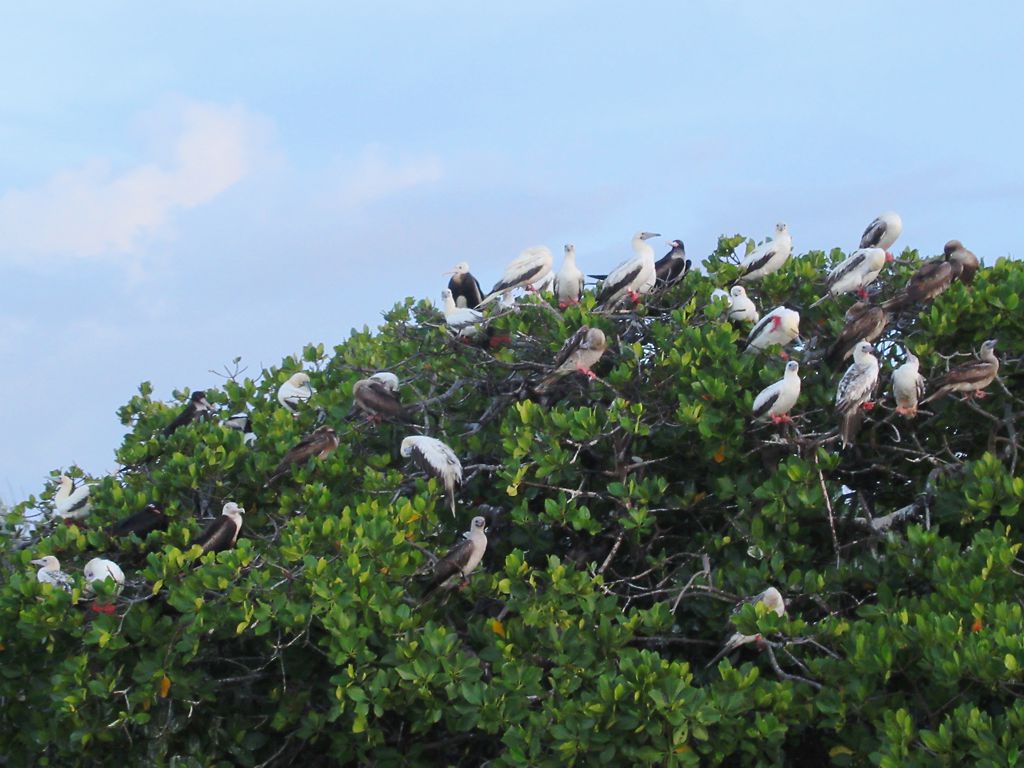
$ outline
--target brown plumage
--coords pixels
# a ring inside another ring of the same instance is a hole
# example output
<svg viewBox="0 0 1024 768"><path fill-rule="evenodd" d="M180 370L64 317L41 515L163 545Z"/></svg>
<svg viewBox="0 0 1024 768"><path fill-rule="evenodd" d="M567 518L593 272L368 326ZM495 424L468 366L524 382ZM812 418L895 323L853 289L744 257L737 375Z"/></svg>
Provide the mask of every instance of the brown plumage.
<svg viewBox="0 0 1024 768"><path fill-rule="evenodd" d="M352 394L355 405L369 416L375 418L404 419L404 412L396 393L383 381L372 377L357 381L353 387Z"/></svg>
<svg viewBox="0 0 1024 768"><path fill-rule="evenodd" d="M959 261L943 258L926 262L912 275L903 291L881 306L888 311L895 312L906 308L914 304L930 301L945 291L960 274L963 266Z"/></svg>
<svg viewBox="0 0 1024 768"><path fill-rule="evenodd" d="M947 260L959 263L961 270L959 276L959 280L966 285L971 285L977 272L980 267L980 263L976 255L972 252L964 247L959 240L949 240L944 247L944 255Z"/></svg>
<svg viewBox="0 0 1024 768"><path fill-rule="evenodd" d="M873 342L879 338L885 329L890 319L888 314L882 307L864 302L857 302L848 309L845 316L845 325L839 336L826 353L826 361L833 366L840 364L849 357L857 344L862 341Z"/></svg>
<svg viewBox="0 0 1024 768"><path fill-rule="evenodd" d="M999 361L994 352L996 343L995 339L984 341L979 354L979 359L957 366L949 370L940 382L934 392L921 402L926 403L954 392L961 392L971 396L981 398L986 396L983 390L993 382L999 371Z"/></svg>
<svg viewBox="0 0 1024 768"><path fill-rule="evenodd" d="M553 362L554 371L537 385L537 391L541 393L561 378L575 371L582 373L592 378L597 378L591 369L602 357L607 347L606 337L602 330L582 325L573 335L569 337L557 354Z"/></svg>
<svg viewBox="0 0 1024 768"><path fill-rule="evenodd" d="M328 426L321 426L302 440L287 452L267 481L268 486L287 474L292 465L304 463L311 458L323 459L332 453L339 445L339 439L334 429Z"/></svg>

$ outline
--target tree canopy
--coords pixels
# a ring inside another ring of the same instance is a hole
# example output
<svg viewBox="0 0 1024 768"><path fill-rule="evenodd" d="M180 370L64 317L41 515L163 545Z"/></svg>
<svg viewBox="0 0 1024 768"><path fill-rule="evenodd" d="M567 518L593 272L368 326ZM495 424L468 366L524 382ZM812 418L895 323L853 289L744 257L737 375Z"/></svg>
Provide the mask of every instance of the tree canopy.
<svg viewBox="0 0 1024 768"><path fill-rule="evenodd" d="M747 289L763 314L782 303L799 309L802 390L790 425L751 420L752 399L785 368L777 346L763 353L742 350L749 326L729 323L713 289L730 287L739 272L731 253L745 241L733 236L680 282L624 312L596 310L593 292L562 312L551 299L528 294L513 311L490 307L487 331L469 343L454 337L431 302L406 299L329 351L321 342L252 376L233 371L205 396L218 413L162 435L191 394L170 405L152 399L149 382L117 414L129 430L116 455L123 471L93 481L90 516L72 525L45 524L26 537L17 528L31 508L51 508L52 489L11 509L0 554L0 762L11 765L495 765L1013 765L1024 748L1024 650L1021 441L1024 266L1004 258L926 304L898 312L875 345L883 385L852 446L842 450L833 408L837 384L849 362L830 367L820 353L840 332L850 297L810 305L823 294L822 274L845 254L810 251ZM929 382L997 337L1001 371L984 400L936 399L911 420L895 413L888 379L909 345ZM487 518L488 549L469 581L425 597L416 576L458 540L476 514ZM465 470L454 520L442 485L399 454L404 436L438 437L454 449ZM591 379L574 373L537 392L561 343L584 324L603 330L609 344ZM378 370L397 374L405 417L377 423L352 410L353 383ZM287 451L322 422L336 429L340 445L325 458L299 463L269 488L266 481ZM246 510L236 547L203 555L191 542L229 499ZM140 538L112 539L107 527L153 502L164 507L169 527ZM102 584L93 600L82 590L81 565L104 552L126 571L124 593ZM277 387L304 368L316 393L294 417L276 400ZM879 300L895 295L922 260L908 249L881 273ZM71 593L37 581L31 560L53 554L76 580ZM771 586L785 596L785 616L744 600ZM257 441L223 425L224 417L247 409ZM757 637L709 666L732 630Z"/></svg>

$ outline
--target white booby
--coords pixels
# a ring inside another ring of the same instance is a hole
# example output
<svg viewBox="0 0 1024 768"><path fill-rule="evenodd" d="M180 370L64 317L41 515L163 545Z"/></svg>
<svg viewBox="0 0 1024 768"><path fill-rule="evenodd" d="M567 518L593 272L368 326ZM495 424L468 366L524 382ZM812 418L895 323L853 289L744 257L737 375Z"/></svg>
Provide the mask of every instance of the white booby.
<svg viewBox="0 0 1024 768"><path fill-rule="evenodd" d="M997 340L992 339L984 342L979 353L979 359L957 366L949 370L938 384L934 392L921 402L923 404L954 392L965 393L965 398L972 397L983 398L987 396L983 390L993 382L999 372L999 361L994 352Z"/></svg>
<svg viewBox="0 0 1024 768"><path fill-rule="evenodd" d="M874 219L867 227L862 235L859 246L861 249L877 247L887 251L899 237L903 229L902 221L899 215L893 212L887 212Z"/></svg>
<svg viewBox="0 0 1024 768"><path fill-rule="evenodd" d="M31 560L31 564L41 566L37 572L37 581L44 584L50 584L65 591L70 592L73 585L73 581L70 575L61 570L59 560L54 556L48 555L41 558Z"/></svg>
<svg viewBox="0 0 1024 768"><path fill-rule="evenodd" d="M844 318L844 327L836 341L827 350L825 358L829 365L835 367L847 359L860 341L874 342L881 336L892 317L882 307L864 302L856 302L846 312Z"/></svg>
<svg viewBox="0 0 1024 768"><path fill-rule="evenodd" d="M457 307L451 291L447 288L442 290L443 311L447 326L459 336L474 336L478 331L477 325L483 322L483 313L475 309Z"/></svg>
<svg viewBox="0 0 1024 768"><path fill-rule="evenodd" d="M449 500L453 518L456 514L455 489L461 485L463 477L462 465L454 451L442 441L426 436L409 436L402 441L400 452L403 457L413 459L420 469L430 477L436 478L444 487Z"/></svg>
<svg viewBox="0 0 1024 768"><path fill-rule="evenodd" d="M785 223L777 223L775 238L756 248L740 262L741 272L739 279L745 281L758 280L779 270L789 258L792 250L792 243L791 236Z"/></svg>
<svg viewBox="0 0 1024 768"><path fill-rule="evenodd" d="M519 256L508 265L502 277L483 300L481 306L499 297L503 293L519 287L525 287L529 290L536 281L546 276L552 270L553 258L550 250L544 246L534 246L524 250Z"/></svg>
<svg viewBox="0 0 1024 768"><path fill-rule="evenodd" d="M796 311L780 305L761 318L748 334L747 345L747 350L763 350L777 344L784 347L799 336L800 314Z"/></svg>
<svg viewBox="0 0 1024 768"><path fill-rule="evenodd" d="M762 390L756 397L753 403L752 411L755 419L767 417L777 424L793 421L788 414L799 398L801 387L801 380L798 373L799 364L792 360L787 362L783 378Z"/></svg>
<svg viewBox="0 0 1024 768"><path fill-rule="evenodd" d="M65 521L81 520L88 516L90 511L89 497L91 486L84 483L76 488L72 479L66 475L61 475L58 480L59 486L53 497L53 503L55 511L58 517Z"/></svg>
<svg viewBox="0 0 1024 768"><path fill-rule="evenodd" d="M125 537L133 534L144 540L151 531L166 529L169 521L163 512L161 507L154 503L149 503L140 511L120 520L108 529L108 533L113 537Z"/></svg>
<svg viewBox="0 0 1024 768"><path fill-rule="evenodd" d="M960 267L958 279L966 285L971 285L980 266L980 262L975 254L964 247L959 240L949 240L944 247L944 256L947 260L958 263Z"/></svg>
<svg viewBox="0 0 1024 768"><path fill-rule="evenodd" d="M222 514L211 522L192 543L202 548L202 553L223 551L235 546L240 531L245 510L234 502L227 502L222 509Z"/></svg>
<svg viewBox="0 0 1024 768"><path fill-rule="evenodd" d="M457 307L476 309L484 299L478 280L470 271L469 264L464 261L459 263L451 270L445 273L451 275L447 288L452 292L453 298Z"/></svg>
<svg viewBox="0 0 1024 768"><path fill-rule="evenodd" d="M293 465L302 464L312 458L324 459L337 449L340 441L336 431L327 425L319 427L286 452L284 456L267 481L268 486L285 476Z"/></svg>
<svg viewBox="0 0 1024 768"><path fill-rule="evenodd" d="M297 417L299 408L309 400L316 391L311 387L309 374L303 372L297 372L279 387L277 396L279 403Z"/></svg>
<svg viewBox="0 0 1024 768"><path fill-rule="evenodd" d="M200 417L204 414L212 411L212 407L206 398L206 392L201 390L193 392L187 405L179 414L163 431L164 436L169 436L179 428L188 424Z"/></svg>
<svg viewBox="0 0 1024 768"><path fill-rule="evenodd" d="M577 265L574 245L567 243L564 247L564 258L563 263L555 277L554 292L560 308L564 309L570 305L578 304L583 291L584 275Z"/></svg>
<svg viewBox="0 0 1024 768"><path fill-rule="evenodd" d="M389 372L380 372L369 377L358 381L353 385L352 394L355 405L366 414L370 419L378 421L383 418L400 418L405 414L398 396L399 384L397 376Z"/></svg>
<svg viewBox="0 0 1024 768"><path fill-rule="evenodd" d="M836 411L840 418L840 432L844 448L852 443L860 424L862 410L869 410L874 407L871 398L878 384L879 372L879 363L873 352L871 344L866 341L862 341L855 346L853 353L854 363L847 369L838 386L836 397Z"/></svg>
<svg viewBox="0 0 1024 768"><path fill-rule="evenodd" d="M829 298L833 298L848 292L854 292L863 300L867 299L867 287L876 279L886 263L892 261L892 256L881 248L862 248L853 252L844 260L831 269L827 277L827 294L810 306L815 307Z"/></svg>
<svg viewBox="0 0 1024 768"><path fill-rule="evenodd" d="M654 251L646 241L651 238L660 236L656 233L642 231L636 233L632 240L634 256L618 265L605 279L597 296L597 305L613 306L628 296L634 304L638 302L641 296L650 292L655 285L656 277Z"/></svg>
<svg viewBox="0 0 1024 768"><path fill-rule="evenodd" d="M464 583L480 563L487 547L486 522L483 516L475 516L471 522L470 529L463 534L463 538L442 557L434 565L423 593L424 597L439 588L450 588L459 583Z"/></svg>
<svg viewBox="0 0 1024 768"><path fill-rule="evenodd" d="M253 431L251 415L247 412L239 412L222 421L222 426L243 433L243 441L245 445L250 445L256 441L257 437Z"/></svg>
<svg viewBox="0 0 1024 768"><path fill-rule="evenodd" d="M555 357L553 363L554 371L540 382L536 388L538 392L544 391L561 378L577 370L592 379L598 378L591 369L600 359L607 348L606 337L602 330L584 325L568 338Z"/></svg>
<svg viewBox="0 0 1024 768"><path fill-rule="evenodd" d="M737 322L756 323L760 320L760 316L755 304L747 295L744 287L737 285L731 288L728 295L729 305L727 316L729 320Z"/></svg>
<svg viewBox="0 0 1024 768"><path fill-rule="evenodd" d="M95 591L92 585L97 582L101 582L109 579L115 584L115 595L120 595L124 587L125 577L121 568L112 560L101 558L93 558L85 564L83 571L85 582L83 592L89 594Z"/></svg>
<svg viewBox="0 0 1024 768"><path fill-rule="evenodd" d="M919 359L906 347L906 362L896 369L892 377L892 385L893 395L897 405L896 412L909 418L916 418L919 399L924 394L925 382L919 371Z"/></svg>
<svg viewBox="0 0 1024 768"><path fill-rule="evenodd" d="M691 268L691 261L686 258L685 247L681 240L675 239L667 243L671 248L670 252L661 258L655 263L656 285L660 287L669 287L684 277Z"/></svg>
<svg viewBox="0 0 1024 768"><path fill-rule="evenodd" d="M786 612L785 602L780 592L774 587L769 587L757 595L741 601L733 610L733 615L737 614L744 605L751 604L755 605L760 604L764 605L767 610L773 612L780 617L784 616ZM723 647L707 664L705 668L710 667L726 655L742 645L762 641L761 635L747 635L733 631L727 639ZM730 618L731 625L734 618Z"/></svg>

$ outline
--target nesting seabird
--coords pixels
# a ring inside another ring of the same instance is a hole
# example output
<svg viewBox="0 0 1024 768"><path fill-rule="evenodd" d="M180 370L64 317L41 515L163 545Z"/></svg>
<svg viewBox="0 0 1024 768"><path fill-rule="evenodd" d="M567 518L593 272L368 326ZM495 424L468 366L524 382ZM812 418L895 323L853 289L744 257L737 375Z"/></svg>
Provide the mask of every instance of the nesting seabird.
<svg viewBox="0 0 1024 768"><path fill-rule="evenodd" d="M906 347L906 361L894 371L892 378L892 385L893 395L897 405L896 412L909 418L916 418L919 399L924 394L925 382L919 371L919 359Z"/></svg>
<svg viewBox="0 0 1024 768"><path fill-rule="evenodd" d="M169 522L161 507L154 503L149 503L141 510L127 517L120 520L108 529L108 533L114 537L125 537L133 534L144 540L150 532L157 530L165 530Z"/></svg>
<svg viewBox="0 0 1024 768"><path fill-rule="evenodd" d="M963 263L945 257L924 262L911 277L904 290L882 305L887 311L898 311L915 304L930 301L948 289L954 280L958 278L963 268Z"/></svg>
<svg viewBox="0 0 1024 768"><path fill-rule="evenodd" d="M763 350L777 344L784 347L799 336L799 328L800 316L797 311L784 306L778 306L760 319L751 330L748 336L747 345L747 350Z"/></svg>
<svg viewBox="0 0 1024 768"><path fill-rule="evenodd" d="M756 324L759 320L760 316L755 304L747 295L744 286L736 285L731 288L728 295L729 307L727 312L727 316L730 321Z"/></svg>
<svg viewBox="0 0 1024 768"><path fill-rule="evenodd" d="M440 587L450 588L459 583L465 583L481 561L487 547L486 522L483 516L475 516L471 522L470 529L463 534L463 538L444 556L435 563L424 590L424 597Z"/></svg>
<svg viewBox="0 0 1024 768"><path fill-rule="evenodd" d="M463 477L462 465L454 451L444 442L428 436L409 436L402 441L400 452L403 457L412 458L419 468L429 476L436 478L444 487L448 497L452 514L456 516L455 489L461 485Z"/></svg>
<svg viewBox="0 0 1024 768"><path fill-rule="evenodd" d="M752 411L755 419L767 417L777 424L793 421L788 414L795 404L800 395L801 381L798 373L799 365L796 361L790 360L786 365L783 378L762 390L754 399Z"/></svg>
<svg viewBox="0 0 1024 768"><path fill-rule="evenodd" d="M892 261L892 256L881 248L862 248L853 252L844 260L830 270L827 279L827 294L810 306L816 306L828 299L836 297L845 293L854 292L863 300L867 299L867 288L878 276L886 263Z"/></svg>
<svg viewBox="0 0 1024 768"><path fill-rule="evenodd" d="M478 280L471 273L467 262L463 261L457 264L453 269L446 273L452 275L448 284L448 288L452 293L454 301L457 307L474 309L482 303L483 295Z"/></svg>
<svg viewBox="0 0 1024 768"><path fill-rule="evenodd" d="M840 433L844 447L851 444L859 428L863 410L869 410L874 407L871 398L878 384L879 372L879 363L873 352L871 344L866 341L860 341L853 350L854 363L847 369L838 386L836 397L836 411L840 418Z"/></svg>
<svg viewBox="0 0 1024 768"><path fill-rule="evenodd" d="M309 375L304 372L297 372L281 385L278 391L278 402L296 417L300 408L315 394L315 389L311 388Z"/></svg>
<svg viewBox="0 0 1024 768"><path fill-rule="evenodd" d="M251 415L247 412L239 412L222 421L222 426L242 433L244 444L249 445L256 441L257 437L253 431Z"/></svg>
<svg viewBox="0 0 1024 768"><path fill-rule="evenodd" d="M50 584L65 591L70 592L73 585L73 581L70 575L61 570L59 560L54 556L48 555L40 558L32 560L31 564L40 566L37 572L37 581L44 584Z"/></svg>
<svg viewBox="0 0 1024 768"><path fill-rule="evenodd" d="M102 582L110 579L115 587L115 595L119 595L123 590L125 579L122 569L112 560L101 558L93 558L85 564L83 571L85 582L83 591L88 594L95 591L92 585L97 582Z"/></svg>
<svg viewBox="0 0 1024 768"><path fill-rule="evenodd" d="M234 547L236 543L242 524L244 509L234 502L228 502L223 506L221 516L213 520L206 528L192 543L202 548L202 553L223 551Z"/></svg>
<svg viewBox="0 0 1024 768"><path fill-rule="evenodd" d="M535 282L544 277L552 270L553 257L549 249L544 246L535 246L526 249L514 260L507 267L502 277L483 300L481 305L498 298L504 293L519 287L525 287L530 290Z"/></svg>
<svg viewBox="0 0 1024 768"><path fill-rule="evenodd" d="M90 511L89 495L91 486L84 483L76 488L73 480L68 475L60 475L58 482L59 486L53 497L53 503L55 511L58 517L65 521L81 520L88 516Z"/></svg>
<svg viewBox="0 0 1024 768"><path fill-rule="evenodd" d="M476 326L483 321L483 314L479 310L468 308L460 308L456 306L451 290L446 288L442 290L443 311L447 326L459 336L473 336L478 330Z"/></svg>
<svg viewBox="0 0 1024 768"><path fill-rule="evenodd" d="M779 270L789 258L792 250L792 243L791 236L785 223L777 223L775 238L756 248L740 262L741 272L739 279L745 281L758 280Z"/></svg>
<svg viewBox="0 0 1024 768"><path fill-rule="evenodd" d="M965 248L959 240L949 240L944 247L944 257L951 262L957 262L961 268L957 279L966 285L971 285L977 272L980 267L980 263L976 255L971 251Z"/></svg>
<svg viewBox="0 0 1024 768"><path fill-rule="evenodd" d="M762 604L768 610L780 617L784 616L786 612L785 602L780 592L774 587L769 587L760 594L741 601L733 610L733 615L737 614L744 605L751 604L755 605ZM721 650L707 663L706 668L713 665L726 655L742 645L762 641L761 635L746 635L735 631L730 634ZM729 624L733 623L732 617Z"/></svg>
<svg viewBox="0 0 1024 768"><path fill-rule="evenodd" d="M983 390L993 382L999 372L999 361L994 352L997 340L991 339L982 344L978 359L955 367L949 370L938 384L934 392L921 402L923 404L954 392L965 393L965 398L972 397L983 398L987 396Z"/></svg>
<svg viewBox="0 0 1024 768"><path fill-rule="evenodd" d="M874 219L865 230L861 238L859 247L863 249L876 247L887 251L891 247L901 234L903 226L900 216L893 212L887 212Z"/></svg>
<svg viewBox="0 0 1024 768"><path fill-rule="evenodd" d="M655 285L656 277L654 251L646 241L660 235L642 231L636 233L632 239L633 257L621 263L605 279L597 296L597 305L614 306L627 296L634 304L638 302L641 296L650 292Z"/></svg>
<svg viewBox="0 0 1024 768"><path fill-rule="evenodd" d="M401 403L398 398L399 383L397 377L389 372L382 372L358 381L353 385L352 394L355 405L371 419L378 421L383 418L397 419L403 417L404 413Z"/></svg>
<svg viewBox="0 0 1024 768"><path fill-rule="evenodd" d="M537 387L538 392L544 391L561 378L575 371L583 374L592 379L597 379L596 375L591 369L601 358L607 347L606 337L602 330L584 325L568 338L555 357L553 363L554 371L540 382Z"/></svg>
<svg viewBox="0 0 1024 768"><path fill-rule="evenodd" d="M312 458L324 459L337 449L340 441L336 431L330 427L325 425L319 427L286 452L284 456L269 478L266 485L270 485L286 475L292 466L302 464Z"/></svg>
<svg viewBox="0 0 1024 768"><path fill-rule="evenodd" d="M851 355L858 342L863 341L873 342L881 336L888 324L890 316L882 307L864 302L857 302L848 309L844 318L845 322L844 327L836 341L830 346L826 354L826 361L833 367L840 364Z"/></svg>
<svg viewBox="0 0 1024 768"><path fill-rule="evenodd" d="M676 238L668 243L671 248L670 252L655 262L656 286L661 287L669 287L684 277L691 267L691 261L686 256L684 243Z"/></svg>
<svg viewBox="0 0 1024 768"><path fill-rule="evenodd" d="M570 305L578 304L583 291L584 275L577 265L574 245L567 243L564 247L564 258L563 263L555 277L554 292L560 308L565 308Z"/></svg>
<svg viewBox="0 0 1024 768"><path fill-rule="evenodd" d="M186 425L199 418L204 414L212 411L212 405L207 401L205 391L200 390L192 393L188 403L185 407L179 414L163 431L164 436L169 436L179 428Z"/></svg>

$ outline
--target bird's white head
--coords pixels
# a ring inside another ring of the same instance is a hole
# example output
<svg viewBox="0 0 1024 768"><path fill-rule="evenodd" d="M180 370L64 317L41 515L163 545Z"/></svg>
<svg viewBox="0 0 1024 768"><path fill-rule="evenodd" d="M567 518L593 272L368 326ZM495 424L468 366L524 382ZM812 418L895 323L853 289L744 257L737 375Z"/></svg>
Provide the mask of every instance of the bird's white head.
<svg viewBox="0 0 1024 768"><path fill-rule="evenodd" d="M470 529L474 532L483 532L486 527L486 521L484 517L480 516L477 516L472 519Z"/></svg>
<svg viewBox="0 0 1024 768"><path fill-rule="evenodd" d="M294 374L289 378L287 383L294 387L299 388L309 385L310 379L308 374L304 372L299 372Z"/></svg>
<svg viewBox="0 0 1024 768"><path fill-rule="evenodd" d="M919 363L919 360L909 348L910 347L905 347L906 361L907 363L915 365Z"/></svg>
<svg viewBox="0 0 1024 768"><path fill-rule="evenodd" d="M873 356L874 351L872 345L865 340L860 341L854 349L854 359L856 363L861 363Z"/></svg>
<svg viewBox="0 0 1024 768"><path fill-rule="evenodd" d="M372 375L370 378L384 384L386 388L393 392L397 392L399 389L399 380L397 376L390 372L379 372Z"/></svg>
<svg viewBox="0 0 1024 768"><path fill-rule="evenodd" d="M118 571L115 571L116 564L102 558L94 558L87 562L83 569L83 573L87 582L102 581L109 577L116 583L120 583L122 579L118 578Z"/></svg>
<svg viewBox="0 0 1024 768"><path fill-rule="evenodd" d="M58 493L62 492L66 494L71 492L74 484L72 479L66 475L60 475L58 482Z"/></svg>
<svg viewBox="0 0 1024 768"><path fill-rule="evenodd" d="M246 512L243 508L233 501L230 501L225 503L222 509L222 515L230 518L240 523L242 515Z"/></svg>
<svg viewBox="0 0 1024 768"><path fill-rule="evenodd" d="M773 611L780 617L785 614L785 602L779 590L774 587L768 587L761 595L760 600L766 607Z"/></svg>
<svg viewBox="0 0 1024 768"><path fill-rule="evenodd" d="M565 244L564 248L565 259L575 259L575 246L572 244Z"/></svg>
<svg viewBox="0 0 1024 768"><path fill-rule="evenodd" d="M606 338L604 332L598 328L591 328L588 332L584 341L585 348L596 350L603 350L606 346Z"/></svg>
<svg viewBox="0 0 1024 768"><path fill-rule="evenodd" d="M981 351L982 355L991 355L994 353L994 349L997 343L997 339L991 339L986 341L982 344Z"/></svg>
<svg viewBox="0 0 1024 768"><path fill-rule="evenodd" d="M786 223L779 222L781 223L777 223L775 228L777 235L780 235L788 233L788 227Z"/></svg>
<svg viewBox="0 0 1024 768"><path fill-rule="evenodd" d="M737 285L730 288L730 296L734 298L738 298L746 296L745 288L741 286Z"/></svg>
<svg viewBox="0 0 1024 768"><path fill-rule="evenodd" d="M462 261L455 265L452 269L448 271L442 274L459 275L468 273L470 269L468 262Z"/></svg>
<svg viewBox="0 0 1024 768"><path fill-rule="evenodd" d="M48 555L41 558L35 559L31 561L31 564L37 565L42 567L42 569L51 572L55 572L60 570L60 565L59 560L54 556Z"/></svg>
<svg viewBox="0 0 1024 768"><path fill-rule="evenodd" d="M441 292L442 301L447 305L450 304L454 305L454 300L452 291L448 288L444 288Z"/></svg>
<svg viewBox="0 0 1024 768"><path fill-rule="evenodd" d="M400 450L401 455L407 458L411 456L413 448L416 442L415 436L411 436L403 439Z"/></svg>
<svg viewBox="0 0 1024 768"><path fill-rule="evenodd" d="M799 368L799 364L796 360L791 360L787 362L785 370L786 374L794 375L798 372Z"/></svg>

